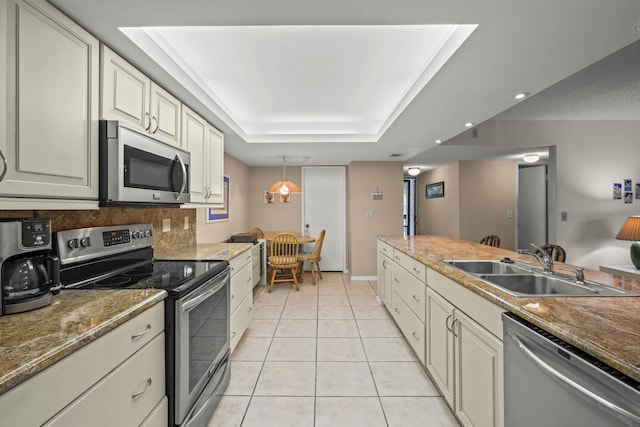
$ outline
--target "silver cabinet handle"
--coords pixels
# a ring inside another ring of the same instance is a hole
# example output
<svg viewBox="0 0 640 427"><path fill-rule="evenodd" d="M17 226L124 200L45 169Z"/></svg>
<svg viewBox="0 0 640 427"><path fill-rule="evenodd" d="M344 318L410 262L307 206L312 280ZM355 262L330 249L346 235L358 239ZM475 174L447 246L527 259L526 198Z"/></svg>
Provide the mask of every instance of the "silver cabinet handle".
<svg viewBox="0 0 640 427"><path fill-rule="evenodd" d="M156 124L155 129L150 133L154 134L158 131L159 127L159 125L158 120L154 117L156 116L152 116L151 118L151 122L153 122L154 120ZM150 122L150 127L151 125L151 123Z"/></svg>
<svg viewBox="0 0 640 427"><path fill-rule="evenodd" d="M138 338L146 334L151 331L152 327L151 324L147 324L146 329L143 331L139 333L132 335L131 338L133 340Z"/></svg>
<svg viewBox="0 0 640 427"><path fill-rule="evenodd" d="M394 311L399 314L400 312L398 308L396 308L398 307L394 308Z"/></svg>
<svg viewBox="0 0 640 427"><path fill-rule="evenodd" d="M253 311L253 307L249 307L247 311L249 313Z"/></svg>
<svg viewBox="0 0 640 427"><path fill-rule="evenodd" d="M448 323L450 318L452 318L452 314L449 314L445 320L445 325L447 329L449 332L453 332L452 328L449 327L449 323Z"/></svg>
<svg viewBox="0 0 640 427"><path fill-rule="evenodd" d="M521 352L540 368L563 383L591 399L621 415L622 416L636 423L640 423L640 417L633 414L620 407L601 396L584 387L566 376L549 365L528 348L520 339L511 332L508 333L518 346Z"/></svg>
<svg viewBox="0 0 640 427"><path fill-rule="evenodd" d="M416 302L420 302L421 300L418 298L417 298L415 294L412 296L413 298Z"/></svg>
<svg viewBox="0 0 640 427"><path fill-rule="evenodd" d="M416 332L412 332L412 336L417 340L419 341L420 340L419 337L416 336Z"/></svg>
<svg viewBox="0 0 640 427"><path fill-rule="evenodd" d="M231 339L232 339L237 335L235 330L234 332L233 330L232 336L231 334Z"/></svg>
<svg viewBox="0 0 640 427"><path fill-rule="evenodd" d="M147 131L148 132L151 126L151 122L150 115L148 112L145 112L145 117L148 122L148 124L149 125L145 126L145 131Z"/></svg>
<svg viewBox="0 0 640 427"><path fill-rule="evenodd" d="M455 338L459 337L458 336L456 333L455 328L455 324L458 323L459 323L459 319L454 319L451 325L451 330Z"/></svg>
<svg viewBox="0 0 640 427"><path fill-rule="evenodd" d="M233 293L231 296L231 300L235 299L235 295Z"/></svg>
<svg viewBox="0 0 640 427"><path fill-rule="evenodd" d="M394 277L393 281L394 279L394 283L395 282L399 284L399 283L398 279Z"/></svg>
<svg viewBox="0 0 640 427"><path fill-rule="evenodd" d="M421 272L420 270L414 267L412 267L413 271L416 273L420 274Z"/></svg>
<svg viewBox="0 0 640 427"><path fill-rule="evenodd" d="M8 165L5 157L1 150L0 151L0 156L2 160L3 166L3 171L1 175L0 173L0 182L4 179L8 170Z"/></svg>
<svg viewBox="0 0 640 427"><path fill-rule="evenodd" d="M140 391L137 392L131 395L132 399L136 399L137 398L143 394L151 387L152 383L152 380L153 379L149 378L146 383L144 388Z"/></svg>

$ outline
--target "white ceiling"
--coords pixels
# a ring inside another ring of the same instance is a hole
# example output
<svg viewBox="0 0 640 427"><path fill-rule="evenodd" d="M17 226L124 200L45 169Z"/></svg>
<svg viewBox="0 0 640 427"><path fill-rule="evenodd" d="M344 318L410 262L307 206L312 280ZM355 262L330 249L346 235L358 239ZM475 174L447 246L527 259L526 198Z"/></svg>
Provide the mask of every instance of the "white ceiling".
<svg viewBox="0 0 640 427"><path fill-rule="evenodd" d="M256 0L234 1L212 0L49 0L83 26L225 132L226 151L248 165L281 165L283 156L311 156L306 165L342 165L354 161L404 161L435 147L435 139L448 139L466 130L464 122L480 123L517 104L512 95L523 90L535 94L640 38L640 1L565 0L559 1L501 0L459 0L452 2L429 0L328 0L320 2L301 0ZM117 28L122 27L151 27L207 26L212 34L223 34L223 45L210 38L191 43L195 49L185 49L184 30L170 29L164 35L181 32L180 43L173 42L178 55L200 65L202 74L215 70L208 86L195 87L171 67L161 67L148 55L154 50L147 45L142 50ZM371 28L401 29L422 28L427 25L478 25L449 59L440 63L426 80L414 74L429 57L429 52L415 53L424 41L389 42L384 34L372 45L350 43L349 32ZM285 33L281 41L290 44L287 48L264 50L254 44L235 49L234 44L260 29ZM340 64L311 71L311 80L302 78L310 69L295 74L295 64L312 64L314 59L338 60ZM403 79L391 88L379 76L390 69L404 73ZM334 37L335 47L303 38L305 33L321 38ZM275 76L282 78L270 87L260 86L261 80ZM373 89L358 89L356 83L373 78ZM342 134L328 130L328 126L342 121ZM282 121L298 121L298 129L285 128ZM233 71L239 64L254 68L245 72ZM403 101L397 101L397 92L404 93ZM354 119L345 124L345 115ZM226 109L217 104L223 100Z"/></svg>

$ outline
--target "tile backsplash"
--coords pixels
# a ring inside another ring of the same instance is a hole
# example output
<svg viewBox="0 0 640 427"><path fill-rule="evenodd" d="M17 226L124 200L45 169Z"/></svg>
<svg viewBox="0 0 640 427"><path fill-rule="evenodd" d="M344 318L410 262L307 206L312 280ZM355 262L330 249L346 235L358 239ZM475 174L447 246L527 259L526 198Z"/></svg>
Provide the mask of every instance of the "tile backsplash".
<svg viewBox="0 0 640 427"><path fill-rule="evenodd" d="M97 210L46 210L0 211L0 218L20 218L37 217L50 218L52 226L52 232L86 227L149 223L153 225L155 247L159 250L178 247L186 247L196 243L196 210L175 208L168 209L162 208L101 208ZM163 220L169 219L170 231L163 232ZM185 221L189 225L185 231Z"/></svg>

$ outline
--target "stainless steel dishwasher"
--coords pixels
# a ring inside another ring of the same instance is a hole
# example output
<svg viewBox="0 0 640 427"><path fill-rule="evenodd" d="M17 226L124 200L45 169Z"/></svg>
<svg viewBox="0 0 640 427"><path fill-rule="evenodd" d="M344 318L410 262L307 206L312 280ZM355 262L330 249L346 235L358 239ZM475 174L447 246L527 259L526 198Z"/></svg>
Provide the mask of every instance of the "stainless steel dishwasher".
<svg viewBox="0 0 640 427"><path fill-rule="evenodd" d="M503 313L504 343L504 420L505 427L534 427L547 426L570 427L591 427L640 426L640 383L634 380L530 323L510 313Z"/></svg>

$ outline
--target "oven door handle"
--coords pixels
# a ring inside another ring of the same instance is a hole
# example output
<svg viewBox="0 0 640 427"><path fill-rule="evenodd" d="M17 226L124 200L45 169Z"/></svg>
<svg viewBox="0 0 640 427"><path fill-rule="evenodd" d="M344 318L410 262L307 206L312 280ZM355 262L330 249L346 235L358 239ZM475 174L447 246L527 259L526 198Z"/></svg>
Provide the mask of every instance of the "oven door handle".
<svg viewBox="0 0 640 427"><path fill-rule="evenodd" d="M197 306L202 302L221 289L226 283L228 281L229 275L228 271L226 271L215 277L207 286L203 286L198 290L194 292L194 295L185 300L181 308L186 312L188 312Z"/></svg>
<svg viewBox="0 0 640 427"><path fill-rule="evenodd" d="M541 369L551 376L562 382L571 388L591 399L615 412L625 418L633 421L636 423L640 423L640 418L611 402L574 381L552 367L544 361L531 350L510 330L509 334L516 343L522 353Z"/></svg>

